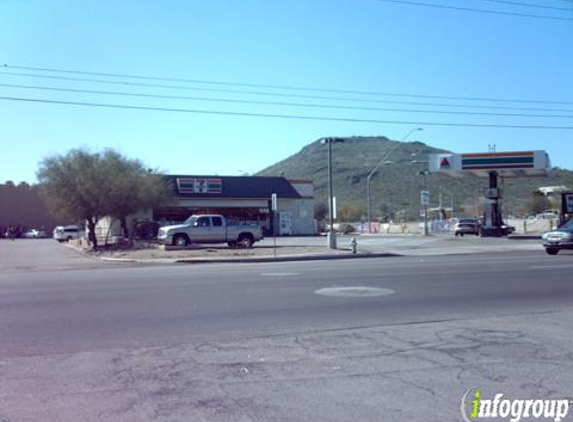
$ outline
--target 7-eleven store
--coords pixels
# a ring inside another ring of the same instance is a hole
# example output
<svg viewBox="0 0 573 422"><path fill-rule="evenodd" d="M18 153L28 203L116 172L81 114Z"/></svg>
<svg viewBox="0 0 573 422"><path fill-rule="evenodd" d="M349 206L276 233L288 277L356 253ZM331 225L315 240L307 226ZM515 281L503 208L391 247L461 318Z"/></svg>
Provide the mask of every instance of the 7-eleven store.
<svg viewBox="0 0 573 422"><path fill-rule="evenodd" d="M142 211L128 218L128 224L131 228L136 222L154 221L162 225L175 224L183 221L192 214L222 214L229 220L239 224L259 224L267 236L274 232L278 235L312 235L316 233L314 214L313 182L306 180L288 180L282 177L214 176L172 175L167 177L172 181L174 198L171 204L151 210ZM119 223L114 222L107 218L98 223L98 237L102 236L104 232L120 235ZM273 219L271 209L271 194L276 194L278 198L278 209Z"/></svg>

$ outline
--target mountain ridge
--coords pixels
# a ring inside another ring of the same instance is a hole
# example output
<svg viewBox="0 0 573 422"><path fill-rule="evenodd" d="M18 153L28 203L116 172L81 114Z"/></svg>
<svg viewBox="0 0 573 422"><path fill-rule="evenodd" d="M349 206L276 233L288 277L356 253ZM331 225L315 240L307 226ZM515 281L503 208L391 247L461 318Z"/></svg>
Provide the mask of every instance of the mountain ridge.
<svg viewBox="0 0 573 422"><path fill-rule="evenodd" d="M352 219L364 219L366 214L367 176L382 160L390 162L381 165L370 180L372 218L382 218L400 213L403 218L417 218L420 210L420 191L423 187L423 180L419 172L427 169L429 154L451 152L417 141L404 142L392 140L384 136L353 136L342 138L344 142L332 144L333 191L340 209L347 210L352 208ZM292 179L308 179L314 181L316 203L323 208L327 197L327 149L319 140L306 145L298 152L258 172L258 176L282 176ZM427 175L431 207L436 207L441 203L445 207L450 207L452 203L458 214L474 215L478 211L480 198L488 182L473 175L456 178L442 174ZM573 171L554 168L546 178L501 178L501 188L504 195L505 212L513 214L527 213L532 192L541 187L566 185L573 190Z"/></svg>

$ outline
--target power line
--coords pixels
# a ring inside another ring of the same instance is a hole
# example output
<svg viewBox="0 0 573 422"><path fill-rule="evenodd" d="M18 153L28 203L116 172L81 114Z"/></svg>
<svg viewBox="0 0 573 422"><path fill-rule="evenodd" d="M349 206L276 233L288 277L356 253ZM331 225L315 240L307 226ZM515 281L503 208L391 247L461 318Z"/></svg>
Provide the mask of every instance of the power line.
<svg viewBox="0 0 573 422"><path fill-rule="evenodd" d="M543 108L529 107L472 105L462 104L445 104L426 102L398 101L392 100L365 100L349 98L314 96L304 96L305 99L315 99L332 100L388 104L395 104L421 106L476 109L503 110L512 110L534 112L556 112L573 113L573 110L557 108ZM272 102L241 100L224 100L229 102L234 101L248 103L256 103L272 105L298 105L305 107L342 108L346 106L317 105L305 103L294 103ZM133 94L133 95L155 97L169 99L184 99L195 100L218 101L218 99L210 97L195 97L177 96L144 94ZM112 92L106 91L99 91L59 88L58 89L63 91L105 94ZM0 86L17 88L46 89L57 89L54 88L8 84L0 84ZM378 110L378 108L370 107L356 107L354 108L368 110ZM118 93L118 95L131 95L130 93ZM283 95L277 94L274 96L291 96L287 94ZM116 82L110 82L112 83L124 85L124 84Z"/></svg>
<svg viewBox="0 0 573 422"><path fill-rule="evenodd" d="M554 16L539 15L520 13L512 12L496 11L488 9L479 9L463 7L443 5L404 0L368 0L372 1L392 3L426 7L443 9L478 13L513 16L529 18L564 21L573 21L573 18L569 18Z"/></svg>
<svg viewBox="0 0 573 422"><path fill-rule="evenodd" d="M573 0L552 0L555 1L559 1L567 3L573 6Z"/></svg>
<svg viewBox="0 0 573 422"><path fill-rule="evenodd" d="M551 6L547 6L528 3L519 2L506 0L477 0L480 1L502 4L513 5L518 6L535 8L562 11L573 12L573 9L569 8Z"/></svg>
<svg viewBox="0 0 573 422"><path fill-rule="evenodd" d="M243 104L280 106L312 108L321 108L351 110L374 111L435 114L466 115L506 117L558 118L573 118L573 114L565 115L555 115L519 113L479 112L457 111L431 110L420 110L393 108L347 106L284 102L230 99L163 95L135 93L112 91L107 91L53 87L7 84L0 84L0 87L4 87L22 89L29 89L76 93L123 96L145 98L170 99L200 101L206 101Z"/></svg>
<svg viewBox="0 0 573 422"><path fill-rule="evenodd" d="M155 111L181 113L186 113L210 115L252 117L306 120L346 122L355 123L392 124L461 127L495 128L518 129L555 130L573 130L573 126L524 125L487 124L469 123L454 123L448 122L444 123L436 122L410 121L345 118L340 118L321 116L311 116L279 114L257 113L205 110L140 106L113 104L51 100L33 98L13 97L0 96L0 100L65 105L121 109Z"/></svg>
<svg viewBox="0 0 573 422"><path fill-rule="evenodd" d="M242 83L176 78L96 72L91 72L75 70L30 67L26 66L15 66L4 64L3 68L55 73L73 74L91 76L100 76L125 79L154 80L155 81L188 83L209 85L232 86L267 89L346 94L372 96L381 96L415 98L422 98L440 100L498 102L545 104L573 105L573 102L541 100L507 99L487 97L456 96L379 92L306 87L282 85ZM54 76L9 72L2 72L9 75L79 81L105 83L130 85L176 89L200 90L231 93L262 95L288 96L300 98L329 99L357 101L368 101L359 99L308 96L297 94L291 94L245 91L219 90L190 87L155 84L140 84L133 82L106 81L90 79L58 77Z"/></svg>

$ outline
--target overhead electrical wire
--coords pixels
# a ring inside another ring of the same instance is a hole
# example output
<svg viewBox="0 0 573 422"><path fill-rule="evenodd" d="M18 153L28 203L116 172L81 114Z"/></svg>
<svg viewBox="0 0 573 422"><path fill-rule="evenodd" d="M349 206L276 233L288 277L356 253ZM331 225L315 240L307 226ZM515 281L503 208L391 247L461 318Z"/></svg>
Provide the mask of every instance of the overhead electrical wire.
<svg viewBox="0 0 573 422"><path fill-rule="evenodd" d="M282 114L238 112L210 110L141 106L113 104L53 100L18 97L0 96L0 100L24 102L31 102L58 105L65 105L119 109L155 111L182 113L202 114L208 115L254 117L287 119L329 121L357 123L388 124L398 124L413 125L436 126L494 128L522 129L541 130L573 130L573 126L526 125L494 124L464 123L440 122L409 121L347 118L320 116L309 116Z"/></svg>
<svg viewBox="0 0 573 422"><path fill-rule="evenodd" d="M100 76L125 79L148 80L209 85L229 86L268 89L330 93L359 95L366 96L381 96L415 98L421 98L441 100L522 103L573 105L572 101L559 101L515 99L488 97L458 96L451 96L427 94L418 94L387 92L380 92L306 87L282 85L260 84L215 81L179 78L173 78L152 76L134 75L61 69L33 67L25 66L16 66L4 64L2 68L42 72L72 74L91 76ZM155 84L140 84L133 82L124 82L62 77L34 74L0 71L0 73L9 75L79 81L131 85L172 89L185 89L208 90L191 87ZM307 96L296 94L273 93L265 92L241 91L222 90L216 92L261 95L289 96L301 98L326 99L357 101L368 101L360 99Z"/></svg>
<svg viewBox="0 0 573 422"><path fill-rule="evenodd" d="M60 73L123 79L117 80L82 78L31 73L6 72L0 68L0 75L18 76L66 81L119 85L127 87L137 87L200 91L207 92L323 100L415 105L419 106L480 109L519 110L523 113L477 112L467 111L389 108L295 102L267 101L248 99L219 98L130 92L14 84L0 84L0 88L29 89L59 92L146 98L204 101L241 104L353 110L454 115L567 119L573 118L573 114L531 114L531 111L573 113L573 110L550 108L518 107L500 104L507 103L572 105L573 102L561 101L512 99L414 94L408 94L317 88L277 85L254 84L134 75L22 66L3 65L3 69L14 69L48 73ZM53 104L171 112L296 119L391 124L423 124L439 126L490 127L499 128L542 129L569 130L573 127L566 126L468 123L438 122L412 122L357 118L338 117L225 111L115 104L80 101L67 101L48 99L3 96L0 99L8 101L20 101ZM301 91L331 93L341 93L366 96L382 96L414 98L425 98L435 100L494 102L498 105L470 104L448 104L428 102L403 101L299 94L291 91ZM292 92L276 92L198 87L194 86L135 82L131 80L163 81L192 84L214 85L231 87L236 86L261 89L283 90Z"/></svg>
<svg viewBox="0 0 573 422"><path fill-rule="evenodd" d="M573 8L558 7L554 6L540 5L536 4L519 2L507 0L476 0L479 1L501 4L512 5L524 7L537 8L542 9L562 11L573 12Z"/></svg>
<svg viewBox="0 0 573 422"><path fill-rule="evenodd" d="M426 102L403 101L389 100L365 100L354 98L326 97L317 96L302 96L306 99L315 99L360 102L388 104L395 104L421 106L430 106L435 107L481 109L498 110L509 110L541 112L556 112L573 113L573 109L527 107L479 105L459 104L446 104ZM217 101L219 99L212 97L208 97L202 98L196 97L174 96L146 94L138 94L142 96L146 96L169 99L196 99ZM267 103L270 105L287 105L316 106L312 104L298 103L267 102L252 100L251 103ZM38 89L52 89L54 88L9 84L0 84L0 86L9 87L20 88L28 87ZM76 89L59 88L62 90L73 92L100 93L109 93L106 91L74 90ZM345 106L332 106L324 105L325 108L329 107L336 108ZM376 111L376 108L362 107L366 110L371 109ZM118 93L118 95L128 95L128 93ZM249 100L233 100L238 101L249 102ZM120 83L115 82L115 84L125 85ZM279 93L275 96L282 96ZM231 93L236 93L236 91L231 91ZM322 105L316 105L317 108ZM287 94L283 96L291 96ZM225 89L224 92L229 92ZM109 81L103 81L104 83Z"/></svg>
<svg viewBox="0 0 573 422"><path fill-rule="evenodd" d="M349 106L319 104L297 103L266 101L214 98L148 94L111 91L107 91L54 87L5 84L0 83L0 87L14 88L19 89L28 89L61 92L119 96L130 97L165 99L220 102L227 103L281 106L311 108L321 108L351 110L374 111L435 114L464 115L504 117L558 118L573 118L573 110L569 111L572 114L560 115L532 114L526 113L475 112L463 111L431 110L420 110L392 108Z"/></svg>
<svg viewBox="0 0 573 422"><path fill-rule="evenodd" d="M573 17L571 18L557 16L539 15L515 12L510 12L498 10L484 9L479 9L466 7L452 6L440 4L419 2L420 1L400 0L366 0L371 1L391 3L434 8L479 13L501 15L520 17L539 19L563 21L573 21Z"/></svg>

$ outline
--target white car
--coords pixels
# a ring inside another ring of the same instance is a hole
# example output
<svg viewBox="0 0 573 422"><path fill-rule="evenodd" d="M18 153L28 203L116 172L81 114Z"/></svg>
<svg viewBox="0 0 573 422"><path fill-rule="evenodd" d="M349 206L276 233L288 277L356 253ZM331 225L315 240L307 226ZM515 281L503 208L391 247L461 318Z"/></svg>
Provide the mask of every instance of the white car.
<svg viewBox="0 0 573 422"><path fill-rule="evenodd" d="M22 236L24 238L46 238L46 232L42 230L32 229L30 229L23 233Z"/></svg>
<svg viewBox="0 0 573 422"><path fill-rule="evenodd" d="M553 211L544 211L544 212L537 215L537 218L540 219L557 219L559 218L559 214L557 212Z"/></svg>
<svg viewBox="0 0 573 422"><path fill-rule="evenodd" d="M59 242L70 241L68 240L77 239L83 236L83 230L80 226L74 225L70 225L68 226L58 226L54 229L53 234L53 238Z"/></svg>

